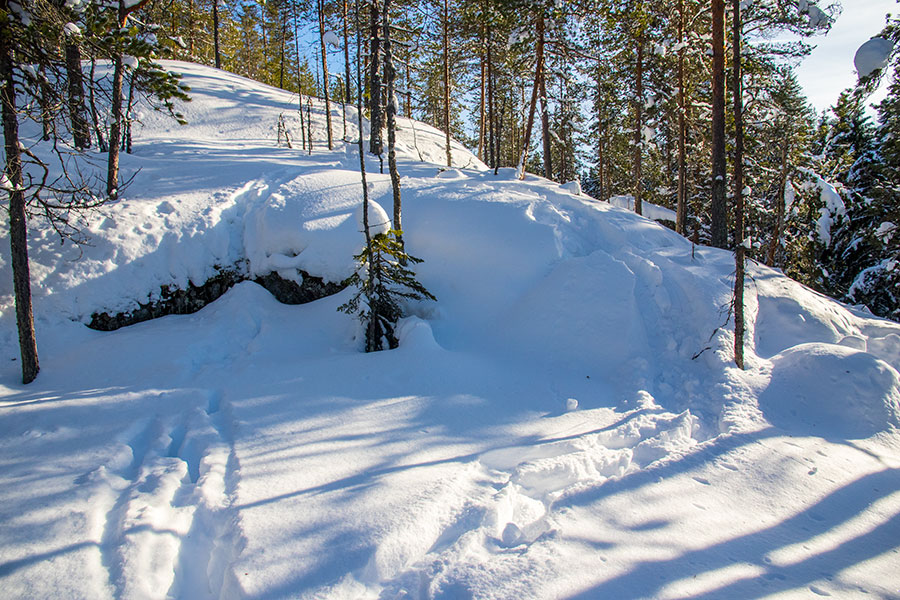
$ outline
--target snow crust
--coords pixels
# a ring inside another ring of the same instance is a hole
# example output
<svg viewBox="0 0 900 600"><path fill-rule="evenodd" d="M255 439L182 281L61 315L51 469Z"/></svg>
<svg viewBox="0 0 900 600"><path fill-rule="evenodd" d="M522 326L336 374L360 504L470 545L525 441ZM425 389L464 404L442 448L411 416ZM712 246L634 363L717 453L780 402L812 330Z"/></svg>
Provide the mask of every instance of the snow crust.
<svg viewBox="0 0 900 600"><path fill-rule="evenodd" d="M626 196L604 203L542 178L502 168L496 176L461 146L453 145L453 168L444 167L443 133L422 124L400 120L404 239L411 253L424 259L416 273L438 302L409 305L397 351L362 354L357 320L336 310L352 290L302 306L284 306L255 283L243 282L194 315L169 316L106 334L82 325L95 310L126 310L159 294L160 286L204 282L219 266L298 278L298 269L337 282L353 271L352 255L363 245L358 157L353 142L325 151L324 104L313 101L314 152L276 146L278 116L292 126L297 97L216 70L169 62L193 89L183 128L149 110L121 169L136 181L87 225L93 245L75 249L32 220L30 241L41 374L29 387L20 384L7 244L0 252L0 576L4 596L52 598L721 598L896 598L900 529L900 326L836 303L763 266L748 264L746 372L731 364L732 324L726 321L734 267L731 253L693 245L649 218L675 220L670 211L644 203L646 219L632 213ZM381 232L389 225L390 181L369 156L371 223Z"/></svg>

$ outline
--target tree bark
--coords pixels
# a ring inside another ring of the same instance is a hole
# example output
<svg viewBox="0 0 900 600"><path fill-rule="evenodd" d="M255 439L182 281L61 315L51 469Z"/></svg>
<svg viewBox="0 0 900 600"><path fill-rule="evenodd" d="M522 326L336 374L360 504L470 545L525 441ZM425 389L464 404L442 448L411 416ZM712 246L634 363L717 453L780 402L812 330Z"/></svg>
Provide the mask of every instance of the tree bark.
<svg viewBox="0 0 900 600"><path fill-rule="evenodd" d="M363 202L363 226L366 245L370 257L374 254L372 241L369 226L368 212L369 206L368 191L365 162L365 156L363 136L363 110L362 101L363 93L358 93L357 98L357 108L359 133L358 140L359 155ZM370 291L367 295L367 301L369 305L370 315L367 325L366 342L366 352L377 350L374 346L376 340L380 343L380 329L377 317L371 313L373 303ZM360 57L362 52L361 29L359 20L360 10L360 2L356 0L357 50L357 65L356 70L357 86L360 91L362 84ZM374 271L371 261L367 265L367 270L366 274L369 291L374 289Z"/></svg>
<svg viewBox="0 0 900 600"><path fill-rule="evenodd" d="M351 77L350 66L349 47L348 24L348 9L347 0L342 0L342 23L344 47L345 71L345 102L348 106L351 102Z"/></svg>
<svg viewBox="0 0 900 600"><path fill-rule="evenodd" d="M213 27L214 49L214 53L215 69L221 69L221 63L219 39L219 19L218 4L219 0L212 0L213 16Z"/></svg>
<svg viewBox="0 0 900 600"><path fill-rule="evenodd" d="M742 27L740 9L741 0L732 0L733 16L733 32L732 36L733 52L733 91L735 130L734 181L735 217L735 231L734 235L736 272L734 286L735 331L734 348L735 362L738 368L744 369L744 332L745 328L744 311L744 297L745 259L743 209L743 126L742 78L741 47Z"/></svg>
<svg viewBox="0 0 900 600"><path fill-rule="evenodd" d="M635 113L636 127L634 145L633 168L634 185L633 189L634 201L634 210L636 214L642 215L642 160L643 138L643 114L644 108L643 85L643 60L644 42L643 35L639 35L637 39L636 90L635 104Z"/></svg>
<svg viewBox="0 0 900 600"><path fill-rule="evenodd" d="M444 122L447 166L452 167L452 161L450 123L450 82L449 37L449 4L448 0L444 0L443 4L442 21L443 70L444 94Z"/></svg>
<svg viewBox="0 0 900 600"><path fill-rule="evenodd" d="M394 93L394 88L396 73L393 62L390 33L389 4L391 0L384 0L382 18L384 30L384 67L386 90L386 106L389 174L392 183L393 201L393 228L396 232L397 240L402 249L403 245L401 213L401 195L400 178L397 167L395 146L396 140L396 121L397 105Z"/></svg>
<svg viewBox="0 0 900 600"><path fill-rule="evenodd" d="M485 152L484 144L486 135L486 60L483 45L479 56L480 76L479 80L480 84L479 105L479 126L478 141L477 156L481 161L485 160ZM482 40L484 38L482 29Z"/></svg>
<svg viewBox="0 0 900 600"><path fill-rule="evenodd" d="M538 78L541 107L542 141L544 172L545 178L553 180L552 147L549 126L549 108L547 105L547 97L545 81L545 71L543 61L541 62L541 70L538 74ZM539 15L538 35L539 35L538 43L543 50L545 43L545 25L542 11Z"/></svg>
<svg viewBox="0 0 900 600"><path fill-rule="evenodd" d="M3 83L0 94L6 158L6 176L13 189L9 193L9 216L10 240L17 325L22 366L22 380L25 385L34 381L40 369L37 352L33 316L27 241L27 230L23 176L18 133L17 113L13 67L13 35L8 23L0 24L0 79ZM0 0L0 11L9 12L9 0Z"/></svg>
<svg viewBox="0 0 900 600"><path fill-rule="evenodd" d="M686 183L686 94L684 89L685 81L685 74L684 70L685 60L684 35L684 0L679 0L679 9L678 40L679 44L678 63L678 172L676 218L676 230L680 235L685 235L685 225L687 214Z"/></svg>
<svg viewBox="0 0 900 600"><path fill-rule="evenodd" d="M112 121L110 125L108 157L107 186L107 196L111 199L116 199L118 195L118 184L119 162L122 115L122 93L124 69L122 51L116 50L113 58L114 64L114 72L112 90ZM120 0L120 14L122 5L122 0Z"/></svg>
<svg viewBox="0 0 900 600"><path fill-rule="evenodd" d="M94 90L96 86L92 84L89 88L89 100L90 104L92 121L95 133L97 138L98 148L100 152L108 152L108 147L99 123L98 111L97 110ZM91 61L91 67L90 78L93 83L95 80L95 70L96 62L92 56Z"/></svg>
<svg viewBox="0 0 900 600"><path fill-rule="evenodd" d="M80 50L77 44L67 41L65 46L67 81L67 100L72 129L74 147L79 150L84 150L90 147L91 142L89 126L85 116L85 109Z"/></svg>
<svg viewBox="0 0 900 600"><path fill-rule="evenodd" d="M369 89L370 131L370 140L369 149L370 153L381 156L383 152L383 141L382 132L383 122L381 88L382 87L380 58L381 50L379 19L379 13L376 0L372 0L370 19L371 43L369 62Z"/></svg>
<svg viewBox="0 0 900 600"><path fill-rule="evenodd" d="M325 0L318 0L319 26L321 47L323 74L323 87L325 106L328 150L333 150L332 124L330 107L329 78L327 58L327 46L325 40Z"/></svg>
<svg viewBox="0 0 900 600"><path fill-rule="evenodd" d="M778 245L779 243L785 215L785 201L784 194L787 184L787 180L788 164L787 160L789 144L789 136L784 136L782 143L781 152L782 166L779 174L778 193L776 201L776 222L772 237L769 244L766 263L769 267L774 267Z"/></svg>
<svg viewBox="0 0 900 600"><path fill-rule="evenodd" d="M113 60L114 64L114 73L112 87L112 120L110 128L107 181L107 196L111 199L116 199L118 195L118 185L119 159L121 140L122 112L122 91L124 75L123 55L121 49L117 48L114 52ZM124 28L129 14L141 8L148 0L142 0L136 4L126 8L123 0L118 1L118 24Z"/></svg>
<svg viewBox="0 0 900 600"><path fill-rule="evenodd" d="M543 36L543 14L540 12L538 18L536 19L538 32L536 52L536 57L535 76L526 124L518 168L518 179L524 179L525 173L525 169L531 138L540 84L540 78L543 71L544 55Z"/></svg>
<svg viewBox="0 0 900 600"><path fill-rule="evenodd" d="M724 39L725 25L725 0L712 0L712 49L713 53L712 92L712 180L711 185L712 191L710 215L711 219L711 242L713 246L724 249L727 245L726 182L725 133L725 93L724 89L725 73L725 43Z"/></svg>
<svg viewBox="0 0 900 600"><path fill-rule="evenodd" d="M488 111L488 121L489 167L496 169L498 162L498 149L496 144L495 135L497 125L495 121L493 91L494 89L493 78L491 27L488 24L486 35L487 77Z"/></svg>

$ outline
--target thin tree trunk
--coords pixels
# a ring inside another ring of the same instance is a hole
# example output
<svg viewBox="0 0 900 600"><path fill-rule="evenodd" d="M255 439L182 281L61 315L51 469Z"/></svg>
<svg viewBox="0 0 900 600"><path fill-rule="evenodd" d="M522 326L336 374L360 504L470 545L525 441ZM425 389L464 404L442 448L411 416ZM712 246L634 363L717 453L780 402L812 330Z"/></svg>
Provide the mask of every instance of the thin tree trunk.
<svg viewBox="0 0 900 600"><path fill-rule="evenodd" d="M450 124L450 81L449 48L449 4L448 0L444 0L443 4L442 23L443 68L444 98L444 123L447 166L451 168L452 162Z"/></svg>
<svg viewBox="0 0 900 600"><path fill-rule="evenodd" d="M370 19L371 39L369 63L369 84L370 138L369 149L370 153L381 156L383 152L383 145L382 130L383 124L380 63L381 46L379 20L379 13L376 0L372 0Z"/></svg>
<svg viewBox="0 0 900 600"><path fill-rule="evenodd" d="M329 78L327 58L327 46L325 42L325 4L324 0L318 0L319 16L319 26L322 58L323 78L323 87L325 104L327 139L328 149L333 151L333 143L329 87Z"/></svg>
<svg viewBox="0 0 900 600"><path fill-rule="evenodd" d="M122 90L124 75L123 55L121 49L116 48L114 55L114 73L112 89L112 105L111 109L112 119L110 130L107 181L107 195L111 200L118 197L119 148L121 141L122 113ZM125 27L129 13L141 8L149 0L143 0L127 8L122 0L118 1L118 20L120 27Z"/></svg>
<svg viewBox="0 0 900 600"><path fill-rule="evenodd" d="M485 158L484 145L486 134L486 63L483 46L479 55L480 76L479 80L480 84L479 105L479 127L477 156L482 162Z"/></svg>
<svg viewBox="0 0 900 600"><path fill-rule="evenodd" d="M221 69L221 63L219 39L219 19L218 4L219 0L212 0L213 16L213 29L215 69ZM299 62L299 55L298 60Z"/></svg>
<svg viewBox="0 0 900 600"><path fill-rule="evenodd" d="M780 239L784 221L785 213L785 203L784 194L787 184L787 174L788 170L787 159L789 143L789 136L784 136L782 141L781 154L781 158L782 164L779 176L778 191L778 195L776 201L776 222L772 237L770 241L767 256L766 264L771 267L775 267L776 254Z"/></svg>
<svg viewBox="0 0 900 600"><path fill-rule="evenodd" d="M40 108L42 127L42 141L49 141L52 136L54 127L52 118L53 112L51 98L53 93L47 80L43 66L41 66L37 72L38 84L39 88L38 101Z"/></svg>
<svg viewBox="0 0 900 600"><path fill-rule="evenodd" d="M118 195L118 180L121 129L122 121L122 91L124 71L122 52L116 49L113 59L114 63L114 70L112 92L111 121L110 125L107 178L107 196L111 199L116 199ZM123 12L121 0L119 0L120 16Z"/></svg>
<svg viewBox="0 0 900 600"><path fill-rule="evenodd" d="M547 98L545 79L545 69L542 68L538 78L541 107L542 141L543 151L544 174L545 178L553 180L552 147L549 126L549 110ZM544 33L545 35L543 13L540 13L540 25L537 30L540 37L538 41L542 48L545 44Z"/></svg>
<svg viewBox="0 0 900 600"><path fill-rule="evenodd" d="M132 140L132 132L133 110L136 70L133 70L129 79L129 91L126 106L126 110L124 122L125 132L123 147L126 153L131 154L133 149Z"/></svg>
<svg viewBox="0 0 900 600"><path fill-rule="evenodd" d="M194 0L189 0L188 7L188 45L189 55L192 59L194 55L194 7Z"/></svg>
<svg viewBox="0 0 900 600"><path fill-rule="evenodd" d="M292 17L294 29L295 46L295 50L297 57L297 66L296 70L298 91L298 110L300 118L301 140L301 145L302 149L307 149L307 139L306 130L304 122L304 109L300 57L299 34L296 5L292 3Z"/></svg>
<svg viewBox="0 0 900 600"><path fill-rule="evenodd" d="M84 97L80 50L76 43L67 42L65 46L67 81L67 97L70 119L72 124L73 140L74 146L79 150L84 150L90 147L91 141L89 127L85 115Z"/></svg>
<svg viewBox="0 0 900 600"><path fill-rule="evenodd" d="M497 125L495 120L494 107L494 81L492 59L492 38L490 25L487 29L486 51L487 53L487 82L488 104L488 132L489 154L489 167L496 169L498 162L498 149L496 145L495 134Z"/></svg>
<svg viewBox="0 0 900 600"><path fill-rule="evenodd" d="M287 25L286 20L282 15L282 23L280 45L279 68L279 89L284 89L285 62L286 48L286 33Z"/></svg>
<svg viewBox="0 0 900 600"><path fill-rule="evenodd" d="M743 194L743 116L741 47L742 28L740 9L741 0L732 0L733 18L733 90L735 130L734 185L735 211L735 235L734 233L736 271L734 288L735 331L734 348L735 362L738 368L744 369L744 332L745 328L744 311L744 297L745 259L743 211L744 207Z"/></svg>
<svg viewBox="0 0 900 600"><path fill-rule="evenodd" d="M363 227L367 250L370 257L374 255L368 217L369 209L368 191L365 162L365 155L363 137L363 118L362 93L358 93L357 100L358 125L360 134L358 138L360 169L363 194ZM372 302L371 290L375 289L375 272L371 260L367 264L367 300L369 311L369 317L367 325L366 342L366 351L370 352L379 349L375 347L376 342L380 347L380 324ZM361 37L361 29L359 21L360 7L359 0L356 0L357 40L357 86L360 91L362 84L360 57L362 44Z"/></svg>
<svg viewBox="0 0 900 600"><path fill-rule="evenodd" d="M712 0L712 48L713 52L712 95L712 191L710 215L711 219L711 242L713 246L724 249L727 245L726 179L725 137L725 92L724 88L725 78L725 0Z"/></svg>
<svg viewBox="0 0 900 600"><path fill-rule="evenodd" d="M518 167L518 175L519 179L524 179L525 173L525 169L530 143L540 85L540 79L543 72L544 54L543 15L541 12L537 19L537 26L538 32L536 52L536 57L535 76L523 140L521 154Z"/></svg>
<svg viewBox="0 0 900 600"><path fill-rule="evenodd" d="M89 88L89 98L93 125L97 139L99 152L106 152L109 150L101 128L100 127L98 111L96 106L94 90L95 86L95 71L96 61L92 56L91 61L91 69L90 76L92 84Z"/></svg>
<svg viewBox="0 0 900 600"><path fill-rule="evenodd" d="M27 228L23 176L19 142L11 38L8 23L0 27L0 79L4 84L0 90L6 159L6 176L13 189L9 193L9 216L10 240L17 325L22 366L22 379L24 384L32 383L40 370L34 328L27 241ZM9 12L9 0L1 0L0 11Z"/></svg>
<svg viewBox="0 0 900 600"><path fill-rule="evenodd" d="M636 126L634 143L633 168L634 185L633 189L634 201L634 210L636 214L642 215L642 183L643 117L644 106L643 85L643 62L644 40L641 34L637 40L636 96L634 101Z"/></svg>
<svg viewBox="0 0 900 600"><path fill-rule="evenodd" d="M605 179L605 168L604 135L605 131L602 124L598 130L598 188L599 190L597 199L602 201L606 200Z"/></svg>
<svg viewBox="0 0 900 600"><path fill-rule="evenodd" d="M348 23L348 9L347 0L342 0L342 23L344 47L345 71L345 104L349 105L352 101L351 94L351 76L350 67L349 46Z"/></svg>
<svg viewBox="0 0 900 600"><path fill-rule="evenodd" d="M685 83L685 76L684 67L685 61L684 34L684 0L679 0L679 13L678 36L679 45L678 62L678 172L676 218L676 230L680 235L685 235L685 225L687 213L686 198L686 99L684 87Z"/></svg>
<svg viewBox="0 0 900 600"><path fill-rule="evenodd" d="M389 5L391 0L384 0L382 18L384 30L384 68L386 88L386 106L389 172L392 184L393 200L393 228L396 232L396 238L402 250L403 246L401 212L401 195L400 178L397 167L395 146L396 140L396 121L397 105L394 93L394 87L396 74L393 62L390 33Z"/></svg>
<svg viewBox="0 0 900 600"><path fill-rule="evenodd" d="M411 59L408 47L406 51L405 74L406 96L406 106L405 115L407 119L412 119L411 102L411 90L412 86L410 61Z"/></svg>
<svg viewBox="0 0 900 600"><path fill-rule="evenodd" d="M313 150L313 141L311 119L311 108L312 104L311 97L307 96L306 111L307 140L308 144L308 154L311 155Z"/></svg>

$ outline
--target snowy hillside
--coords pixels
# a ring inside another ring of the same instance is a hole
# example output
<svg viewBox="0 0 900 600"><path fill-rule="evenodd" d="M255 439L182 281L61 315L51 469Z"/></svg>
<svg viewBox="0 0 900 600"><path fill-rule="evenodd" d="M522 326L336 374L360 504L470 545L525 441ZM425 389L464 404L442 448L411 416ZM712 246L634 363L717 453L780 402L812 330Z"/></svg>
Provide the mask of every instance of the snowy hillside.
<svg viewBox="0 0 900 600"><path fill-rule="evenodd" d="M326 151L323 104L313 105L314 150L300 150L296 97L213 69L171 62L192 90L184 128L149 111L121 168L132 185L88 225L92 245L74 249L31 221L31 257L41 375L29 386L20 385L7 241L0 245L0 484L0 595L12 598L810 598L898 598L900 588L900 326L836 303L762 266L749 266L747 372L733 368L728 313L734 260L727 252L696 246L656 223L533 175L520 182L509 168L496 176L460 145L454 149L454 169L442 169L442 133L401 118L400 146L405 238L421 280L439 300L410 306L396 351L361 354L358 322L337 310L352 290L302 305L282 305L258 284L245 280L196 314L164 317L106 333L86 328L93 313L129 311L160 296L162 286L201 285L223 268L251 278L273 272L298 281L299 270L335 283L349 275L363 239L358 224L361 194L355 145L341 143ZM390 181L369 156L371 198L390 213ZM280 114L293 132L294 149L275 145ZM336 140L344 133L339 104L332 107ZM348 137L356 136L355 110L349 109Z"/></svg>

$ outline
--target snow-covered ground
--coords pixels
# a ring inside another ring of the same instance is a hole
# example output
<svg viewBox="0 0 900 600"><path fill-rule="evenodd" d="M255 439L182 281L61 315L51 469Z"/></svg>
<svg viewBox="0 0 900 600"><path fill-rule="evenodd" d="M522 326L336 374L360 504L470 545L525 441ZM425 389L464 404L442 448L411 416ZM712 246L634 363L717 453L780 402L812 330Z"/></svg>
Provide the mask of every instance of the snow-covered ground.
<svg viewBox="0 0 900 600"><path fill-rule="evenodd" d="M400 121L405 237L422 281L439 300L410 306L397 351L362 354L357 321L336 310L352 291L300 306L282 305L257 284L245 281L194 315L166 317L103 334L84 327L93 312L127 310L158 295L161 285L202 284L219 266L297 278L297 268L336 281L349 274L362 240L357 221L361 198L355 145L339 142L331 153L325 149L322 105L313 107L315 148L310 156L297 148L300 135L292 95L200 66L172 62L193 90L185 128L149 112L122 169L135 182L89 226L92 245L77 250L31 221L31 251L41 375L32 385L20 385L7 243L0 276L0 594L9 598L722 598L900 598L900 326L833 302L760 265L749 266L747 371L731 365L731 254L693 245L654 222L534 176L518 182L512 169L494 175L461 146L454 149L454 169L442 169L442 134L422 124ZM389 178L368 158L372 198L390 213ZM281 112L295 131L295 148L276 147L276 125ZM336 138L344 132L335 106Z"/></svg>

